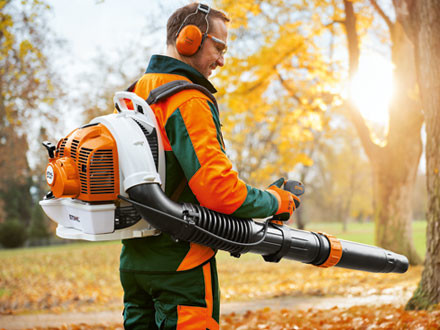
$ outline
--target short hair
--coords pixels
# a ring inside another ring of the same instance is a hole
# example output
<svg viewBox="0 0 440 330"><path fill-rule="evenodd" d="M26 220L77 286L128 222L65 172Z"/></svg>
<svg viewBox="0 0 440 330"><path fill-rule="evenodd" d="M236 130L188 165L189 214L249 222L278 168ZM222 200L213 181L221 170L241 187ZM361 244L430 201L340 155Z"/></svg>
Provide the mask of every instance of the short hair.
<svg viewBox="0 0 440 330"><path fill-rule="evenodd" d="M185 26L190 25L194 25L198 27L204 34L207 28L206 26L205 13L199 12L194 15L190 15L196 12L198 7L199 3L192 3L176 10L169 18L167 24L167 46L175 44L177 38L177 34L179 30ZM208 13L209 31L206 32L210 33L213 25L211 24L214 19L221 19L226 22L230 21L226 14L221 11L211 8L209 14ZM186 22L181 28L181 26L184 21ZM184 20L188 17L188 19Z"/></svg>

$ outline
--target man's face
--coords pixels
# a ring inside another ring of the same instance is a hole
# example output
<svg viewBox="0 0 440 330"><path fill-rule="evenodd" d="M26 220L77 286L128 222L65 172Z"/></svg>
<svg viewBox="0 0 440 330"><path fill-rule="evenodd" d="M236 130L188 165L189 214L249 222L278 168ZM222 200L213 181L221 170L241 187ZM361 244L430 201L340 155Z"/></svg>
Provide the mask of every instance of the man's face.
<svg viewBox="0 0 440 330"><path fill-rule="evenodd" d="M200 72L203 76L207 78L211 75L213 70L218 66L222 67L224 64L224 51L226 50L227 34L227 27L225 23L222 19L214 19L211 24L212 29L209 35L214 38L207 37L204 42L200 50L196 54L189 58L190 64L192 66Z"/></svg>

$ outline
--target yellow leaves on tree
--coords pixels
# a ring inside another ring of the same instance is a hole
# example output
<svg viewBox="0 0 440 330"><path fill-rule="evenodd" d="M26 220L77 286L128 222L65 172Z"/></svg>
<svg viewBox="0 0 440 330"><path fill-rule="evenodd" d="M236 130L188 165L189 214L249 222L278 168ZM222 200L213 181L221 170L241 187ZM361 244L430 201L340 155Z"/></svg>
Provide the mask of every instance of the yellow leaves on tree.
<svg viewBox="0 0 440 330"><path fill-rule="evenodd" d="M258 15L261 11L260 6L257 2L250 2L240 3L236 1L232 0L224 0L223 3L225 7L229 8L228 14L232 19L231 24L231 28L238 28L242 26L245 27L247 26L247 16L250 14L254 15Z"/></svg>
<svg viewBox="0 0 440 330"><path fill-rule="evenodd" d="M0 1L0 67L2 79L0 81L0 128L4 126L6 122L18 127L27 120L44 115L48 119L55 120L54 111L45 113L39 105L49 102L56 97L52 81L56 79L47 56L52 46L56 44L46 25L45 15L49 7L42 1L30 0L23 1ZM53 92L48 96L48 91Z"/></svg>
<svg viewBox="0 0 440 330"><path fill-rule="evenodd" d="M227 12L233 14L231 28L232 42L225 66L219 73L218 80L225 136L230 147L228 151L233 159L241 176L252 184L265 185L278 176L288 176L299 162L309 167L312 162L307 153L315 132L325 127L324 112L332 102L331 87L334 81L330 68L314 39L321 34L322 28L305 26L300 19L296 19L302 4L283 1L256 2L250 0L238 3L226 0L216 4Z"/></svg>
<svg viewBox="0 0 440 330"><path fill-rule="evenodd" d="M24 59L28 56L30 55L32 56L26 60L28 60L35 61L43 59L43 55L39 49L35 47L34 46L29 40L25 40L21 42L20 41L18 54L19 58Z"/></svg>

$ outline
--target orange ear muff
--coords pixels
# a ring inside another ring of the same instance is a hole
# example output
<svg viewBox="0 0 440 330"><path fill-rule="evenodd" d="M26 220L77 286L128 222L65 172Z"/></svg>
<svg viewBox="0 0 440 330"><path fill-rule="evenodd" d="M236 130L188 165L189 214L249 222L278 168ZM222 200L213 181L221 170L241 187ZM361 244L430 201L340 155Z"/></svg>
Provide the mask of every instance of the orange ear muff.
<svg viewBox="0 0 440 330"><path fill-rule="evenodd" d="M178 51L181 55L188 56L194 55L198 50L202 42L202 33L198 27L194 25L186 25L180 32L176 40L176 47Z"/></svg>

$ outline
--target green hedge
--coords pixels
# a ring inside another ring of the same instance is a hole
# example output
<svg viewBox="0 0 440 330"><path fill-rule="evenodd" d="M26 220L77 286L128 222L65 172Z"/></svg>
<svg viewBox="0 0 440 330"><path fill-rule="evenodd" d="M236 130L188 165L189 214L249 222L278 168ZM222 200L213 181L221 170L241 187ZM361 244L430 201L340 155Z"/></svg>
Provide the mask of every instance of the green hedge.
<svg viewBox="0 0 440 330"><path fill-rule="evenodd" d="M26 226L22 223L17 220L8 220L0 224L0 243L3 247L8 248L14 248L23 246L27 239L27 233Z"/></svg>

